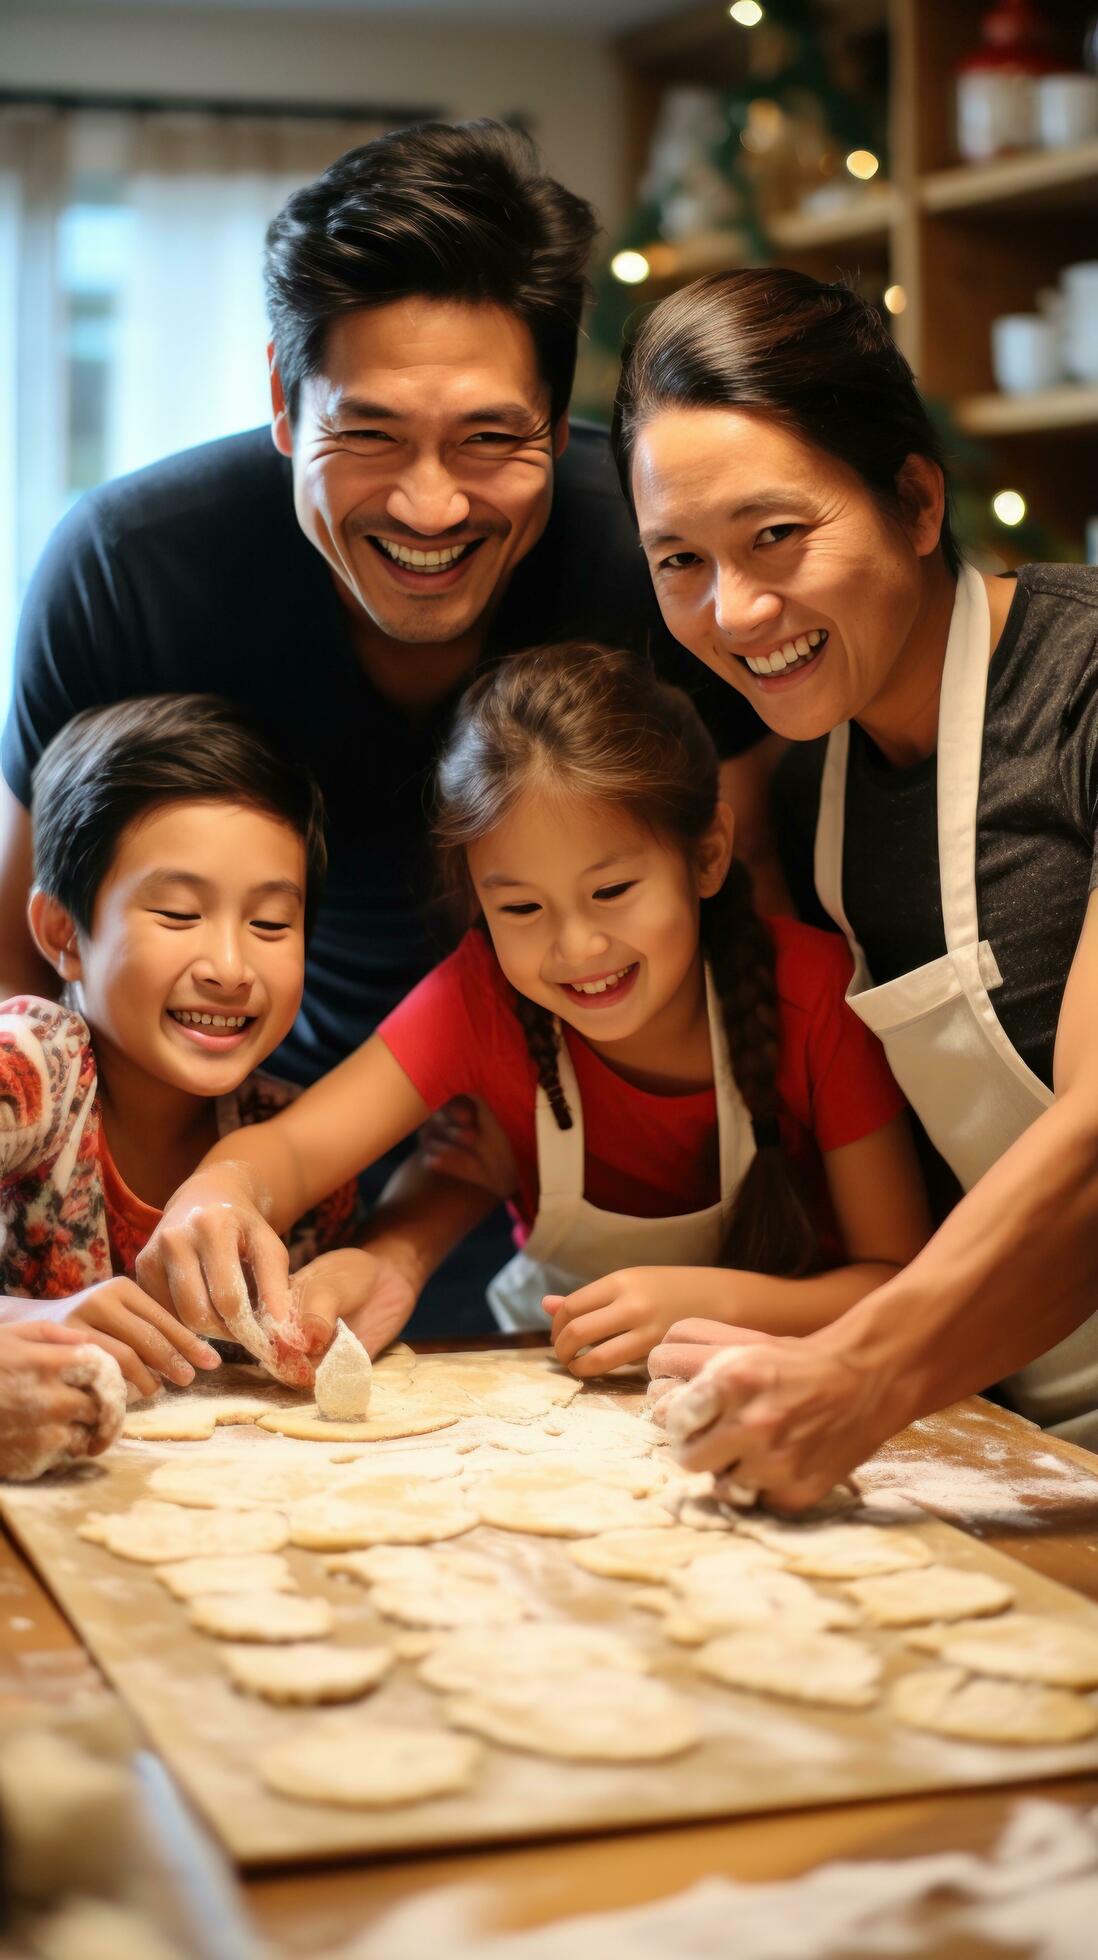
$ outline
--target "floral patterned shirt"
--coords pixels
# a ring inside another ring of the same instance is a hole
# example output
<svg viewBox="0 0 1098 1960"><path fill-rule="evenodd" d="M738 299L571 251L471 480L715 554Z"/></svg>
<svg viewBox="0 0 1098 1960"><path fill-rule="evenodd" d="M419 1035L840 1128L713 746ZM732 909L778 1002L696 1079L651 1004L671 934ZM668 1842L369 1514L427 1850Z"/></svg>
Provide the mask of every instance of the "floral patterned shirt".
<svg viewBox="0 0 1098 1960"><path fill-rule="evenodd" d="M102 1123L91 1034L80 1014L35 997L19 997L0 1004L0 1294L45 1301L59 1300L118 1273L133 1277L135 1261L162 1215L127 1189L112 1161ZM330 1248L351 1242L356 1216L356 1188L351 1182L300 1219L287 1236L293 1271ZM218 1128L222 1135L273 1115L299 1092L257 1071L232 1096L217 1099Z"/></svg>

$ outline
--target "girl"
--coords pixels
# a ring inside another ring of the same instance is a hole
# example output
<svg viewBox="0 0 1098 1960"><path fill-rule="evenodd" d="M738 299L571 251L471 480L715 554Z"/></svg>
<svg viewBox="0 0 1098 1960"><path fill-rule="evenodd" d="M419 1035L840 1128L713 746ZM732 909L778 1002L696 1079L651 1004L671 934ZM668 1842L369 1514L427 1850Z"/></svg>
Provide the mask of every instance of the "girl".
<svg viewBox="0 0 1098 1960"><path fill-rule="evenodd" d="M473 924L455 953L421 983L361 1050L272 1121L222 1141L169 1207L159 1238L158 1291L182 1271L173 1301L184 1318L208 1306L244 1254L253 1264L269 1224L277 1229L460 1093L480 1097L496 1115L515 1156L518 1253L490 1289L503 1328L537 1324L548 1294L559 1353L585 1375L643 1356L685 1307L782 1331L805 1331L831 1319L917 1252L928 1226L899 1096L875 1042L842 1004L850 963L842 941L782 919L765 924L753 912L747 875L732 859L732 813L719 801L716 753L689 700L627 654L576 643L519 654L477 679L465 698L437 775L436 835L446 885ZM562 1297L610 1272L609 1293ZM643 1260L644 1276L615 1270ZM187 1281L201 1269L206 1293Z"/></svg>

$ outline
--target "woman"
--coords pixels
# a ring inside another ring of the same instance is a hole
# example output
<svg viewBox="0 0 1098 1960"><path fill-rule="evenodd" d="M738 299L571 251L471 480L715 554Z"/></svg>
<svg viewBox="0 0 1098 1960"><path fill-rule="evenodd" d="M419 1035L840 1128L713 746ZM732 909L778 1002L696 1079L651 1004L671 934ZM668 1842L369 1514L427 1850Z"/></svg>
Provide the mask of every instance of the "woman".
<svg viewBox="0 0 1098 1960"><path fill-rule="evenodd" d="M614 449L671 633L749 700L775 733L812 747L792 753L778 778L778 803L812 810L800 857L813 864L819 902L848 940L856 964L849 1003L878 1037L924 1128L967 1194L912 1265L829 1327L796 1343L682 1322L651 1358L656 1380L693 1375L723 1342L718 1412L691 1448L693 1468L727 1468L789 1506L809 1503L907 1421L996 1381L1023 1414L1098 1448L1098 1210L1098 899L1091 897L1098 807L1098 572L1074 567L1028 566L1015 578L987 578L962 561L950 529L941 452L910 372L878 314L847 290L770 268L708 278L666 300L645 318L626 357L615 413Z"/></svg>

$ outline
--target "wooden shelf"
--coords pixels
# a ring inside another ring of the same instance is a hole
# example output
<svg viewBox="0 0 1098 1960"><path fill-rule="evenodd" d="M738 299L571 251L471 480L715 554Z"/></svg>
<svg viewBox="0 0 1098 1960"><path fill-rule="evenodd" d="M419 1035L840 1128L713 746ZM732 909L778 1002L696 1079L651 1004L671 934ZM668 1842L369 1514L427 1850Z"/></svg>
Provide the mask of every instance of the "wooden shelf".
<svg viewBox="0 0 1098 1960"><path fill-rule="evenodd" d="M835 209L821 212L795 211L776 216L766 227L772 242L782 250L797 252L871 241L887 242L895 214L896 202L890 186L884 185Z"/></svg>
<svg viewBox="0 0 1098 1960"><path fill-rule="evenodd" d="M959 426L967 433L979 436L1034 434L1081 430L1098 425L1098 385L1065 384L1033 395L1016 396L994 393L966 397L957 402L955 411Z"/></svg>
<svg viewBox="0 0 1098 1960"><path fill-rule="evenodd" d="M929 213L1001 212L1005 217L1020 211L1090 209L1092 216L1098 205L1098 140L1068 149L1030 152L979 164L968 164L926 175L917 187L920 206Z"/></svg>

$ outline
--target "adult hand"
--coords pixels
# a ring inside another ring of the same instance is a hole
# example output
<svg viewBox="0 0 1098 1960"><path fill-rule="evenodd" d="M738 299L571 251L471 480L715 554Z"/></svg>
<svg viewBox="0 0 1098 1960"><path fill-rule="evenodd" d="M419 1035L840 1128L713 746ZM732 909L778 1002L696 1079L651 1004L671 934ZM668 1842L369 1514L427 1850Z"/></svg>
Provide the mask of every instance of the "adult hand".
<svg viewBox="0 0 1098 1960"><path fill-rule="evenodd" d="M164 1376L178 1386L188 1386L194 1379L196 1368L210 1370L219 1367L219 1357L213 1349L131 1280L121 1277L95 1284L74 1296L64 1324L87 1329L87 1337L114 1357L127 1381L132 1383L143 1398L156 1393Z"/></svg>
<svg viewBox="0 0 1098 1960"><path fill-rule="evenodd" d="M86 1332L48 1321L28 1321L0 1327L0 1477L23 1477L34 1472L27 1468L63 1452L73 1456L99 1453L107 1441L98 1439L99 1410L96 1398L90 1392L66 1384L64 1371L72 1365L74 1350L86 1345Z"/></svg>
<svg viewBox="0 0 1098 1960"><path fill-rule="evenodd" d="M517 1168L508 1138L490 1108L483 1101L463 1095L450 1100L419 1131L420 1154L427 1168L439 1174L484 1188L502 1201L512 1195L518 1184Z"/></svg>
<svg viewBox="0 0 1098 1960"><path fill-rule="evenodd" d="M552 1318L551 1337L557 1357L575 1376L584 1378L605 1373L617 1366L646 1359L680 1316L691 1285L691 1268L642 1267L618 1270L565 1296L545 1295L542 1305ZM714 1326L709 1322L692 1324Z"/></svg>
<svg viewBox="0 0 1098 1960"><path fill-rule="evenodd" d="M374 1358L399 1334L417 1302L415 1290L407 1276L391 1261L360 1248L344 1248L320 1255L292 1277L291 1290L292 1311L306 1338L306 1350L314 1359L326 1349L341 1317Z"/></svg>
<svg viewBox="0 0 1098 1960"><path fill-rule="evenodd" d="M675 1390L658 1404L658 1419L684 1436L675 1452L687 1470L734 1474L737 1482L755 1489L774 1507L795 1511L819 1502L890 1434L879 1382L870 1368L859 1366L854 1349L845 1352L819 1337L770 1337L745 1329L729 1329L696 1322L672 1326L667 1343L653 1353L650 1364L657 1380L674 1382ZM697 1338L701 1326L708 1330L709 1341Z"/></svg>

